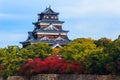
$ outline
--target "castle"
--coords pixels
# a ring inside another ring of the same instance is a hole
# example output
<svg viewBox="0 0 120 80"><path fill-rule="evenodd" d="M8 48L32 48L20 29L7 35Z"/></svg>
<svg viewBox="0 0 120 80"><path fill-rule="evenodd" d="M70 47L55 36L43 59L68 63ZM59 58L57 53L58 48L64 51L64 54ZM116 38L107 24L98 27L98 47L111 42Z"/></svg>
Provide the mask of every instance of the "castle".
<svg viewBox="0 0 120 80"><path fill-rule="evenodd" d="M54 48L59 47L66 46L71 40L68 38L67 33L70 32L62 29L62 25L64 22L65 21L60 21L58 15L60 14L56 12L55 12L50 8L52 7L49 7L47 8L42 12L39 14L38 15L38 21L33 23L33 24L35 27L33 31L32 32L28 32L28 37L26 41L22 42L19 42L24 46L22 47L26 47L26 46L31 44L35 44L39 42L43 42L47 43Z"/></svg>

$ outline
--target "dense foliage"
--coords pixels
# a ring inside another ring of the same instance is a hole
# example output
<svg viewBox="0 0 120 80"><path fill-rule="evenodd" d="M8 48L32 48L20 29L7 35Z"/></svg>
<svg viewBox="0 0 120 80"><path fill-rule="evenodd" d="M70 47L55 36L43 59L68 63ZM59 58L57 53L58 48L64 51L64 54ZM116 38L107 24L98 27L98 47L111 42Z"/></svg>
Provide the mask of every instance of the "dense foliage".
<svg viewBox="0 0 120 80"><path fill-rule="evenodd" d="M84 73L84 69L83 66L78 63L74 62L68 63L70 62L67 62L62 58L58 56L49 56L51 57L47 57L47 58L43 60L40 58L29 59L22 67L20 70L21 75L22 74L29 75L35 74L46 73L54 73L58 74L59 72L59 74L66 73Z"/></svg>
<svg viewBox="0 0 120 80"><path fill-rule="evenodd" d="M79 38L74 40L68 44L68 45L61 48L55 48L53 49L45 43L39 43L35 45L30 45L25 48L21 48L17 46L9 46L6 48L0 48L0 75L6 76L15 75L31 75L43 73L57 73L62 74L64 73L69 74L73 73L82 74L120 74L120 35L116 40L112 41L111 39L105 38L97 39L99 40L94 40L90 38Z"/></svg>
<svg viewBox="0 0 120 80"><path fill-rule="evenodd" d="M4 69L2 69L2 75L6 77L6 76L13 75L18 75L18 72L17 72L26 61L30 58L32 58L41 57L42 59L47 57L48 56L52 53L52 48L47 45L48 44L42 43L37 43L39 44L27 46L26 48L22 48L22 49L17 46L9 46L6 48L1 48L0 51L0 63L3 67L4 65Z"/></svg>

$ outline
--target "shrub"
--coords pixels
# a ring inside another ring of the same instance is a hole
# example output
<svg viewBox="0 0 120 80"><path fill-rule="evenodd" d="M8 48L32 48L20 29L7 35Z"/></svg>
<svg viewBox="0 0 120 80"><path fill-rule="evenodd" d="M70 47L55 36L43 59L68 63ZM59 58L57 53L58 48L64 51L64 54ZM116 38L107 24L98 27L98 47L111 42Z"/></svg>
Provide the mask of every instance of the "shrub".
<svg viewBox="0 0 120 80"><path fill-rule="evenodd" d="M69 63L71 62L67 62L62 58L58 56L50 56L48 57L43 60L40 59L42 58L39 58L29 59L22 67L19 72L24 75L32 75L34 74L47 73L45 74L50 73L60 74L67 73L83 73L84 72L83 65L82 67L79 63L73 62Z"/></svg>

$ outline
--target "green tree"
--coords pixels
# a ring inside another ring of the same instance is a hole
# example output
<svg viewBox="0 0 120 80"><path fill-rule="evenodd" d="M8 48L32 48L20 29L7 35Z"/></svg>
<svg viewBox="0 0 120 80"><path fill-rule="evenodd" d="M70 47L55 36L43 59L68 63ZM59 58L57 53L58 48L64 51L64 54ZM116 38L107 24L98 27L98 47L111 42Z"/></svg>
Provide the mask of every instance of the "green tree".
<svg viewBox="0 0 120 80"><path fill-rule="evenodd" d="M69 46L66 46L62 48L61 47L60 53L62 56L63 57L67 60L71 62L74 61L82 63L86 68L86 70L89 72L87 73L96 74L107 74L110 72L105 68L107 61L108 63L109 57L109 55L104 53L103 54L103 49L105 49L101 46L102 47L96 47L95 40L93 40L90 38L79 38L74 40L69 44L67 45Z"/></svg>
<svg viewBox="0 0 120 80"><path fill-rule="evenodd" d="M1 54L0 58L1 64L4 65L4 68L2 72L2 75L6 77L6 76L13 75L18 75L16 73L17 69L18 71L21 66L23 62L23 59L17 56L18 52L19 54L19 49L21 49L17 46L8 46L7 48L1 49L0 50L0 56Z"/></svg>
<svg viewBox="0 0 120 80"><path fill-rule="evenodd" d="M112 40L105 37L97 40L95 40L95 42L96 46L99 47L107 47L111 44L109 43L112 43Z"/></svg>
<svg viewBox="0 0 120 80"><path fill-rule="evenodd" d="M25 48L21 49L20 54L22 56L26 58L34 58L39 57L43 59L52 54L52 48L46 43L42 43L40 42L36 44L32 44L28 46Z"/></svg>
<svg viewBox="0 0 120 80"><path fill-rule="evenodd" d="M34 58L39 57L43 58L43 59L52 54L52 49L48 44L44 43L39 43L35 45L30 45L25 48L20 48L17 46L9 46L6 48L1 48L0 51L0 64L4 66L4 69L2 71L2 75L4 76L17 75L17 72L24 63L30 58Z"/></svg>
<svg viewBox="0 0 120 80"><path fill-rule="evenodd" d="M61 47L60 53L66 60L71 61L83 62L87 55L98 50L96 47L95 43L94 45L94 40L93 40L90 38L79 38L72 41L72 42L67 45L69 46L66 46L62 48ZM101 50L103 49L98 49Z"/></svg>
<svg viewBox="0 0 120 80"><path fill-rule="evenodd" d="M110 59L109 58L109 62L110 63L106 64L108 70L113 74L120 74L120 63L119 65L120 59L120 36L118 36L118 38L111 43L110 46L109 45L106 49L106 51L109 55Z"/></svg>
<svg viewBox="0 0 120 80"><path fill-rule="evenodd" d="M90 54L88 54L84 62L85 62L85 64L87 71L91 74L109 74L110 72L106 69L106 65L109 61L109 57L110 58L108 54L106 54L101 51L96 51L98 52L94 52Z"/></svg>

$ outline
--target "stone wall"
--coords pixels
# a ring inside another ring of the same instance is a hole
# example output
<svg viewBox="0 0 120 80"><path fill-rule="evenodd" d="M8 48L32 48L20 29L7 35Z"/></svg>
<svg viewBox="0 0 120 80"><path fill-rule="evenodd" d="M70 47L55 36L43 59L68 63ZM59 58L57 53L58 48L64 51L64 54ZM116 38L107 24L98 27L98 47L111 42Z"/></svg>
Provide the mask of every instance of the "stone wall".
<svg viewBox="0 0 120 80"><path fill-rule="evenodd" d="M110 75L84 75L70 74L39 74L35 76L31 76L30 79L25 78L27 77L19 76L12 76L8 77L8 79L6 80L120 80L120 76Z"/></svg>
<svg viewBox="0 0 120 80"><path fill-rule="evenodd" d="M9 80L27 80L27 78L23 76L10 76L6 79Z"/></svg>
<svg viewBox="0 0 120 80"><path fill-rule="evenodd" d="M106 75L74 75L76 74L70 75L68 75L64 74L66 75L61 75L59 76L59 80L68 80L66 79L71 80L120 80L120 77L116 76Z"/></svg>
<svg viewBox="0 0 120 80"><path fill-rule="evenodd" d="M54 74L40 74L36 76L32 76L30 80L58 80L59 76L60 75Z"/></svg>
<svg viewBox="0 0 120 80"><path fill-rule="evenodd" d="M0 80L3 80L2 76L1 78L0 76Z"/></svg>

